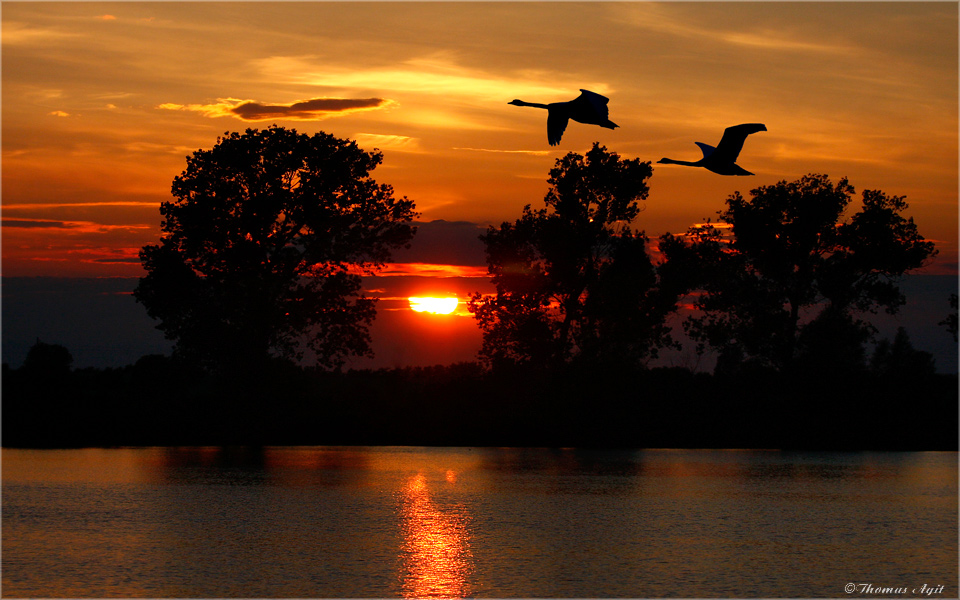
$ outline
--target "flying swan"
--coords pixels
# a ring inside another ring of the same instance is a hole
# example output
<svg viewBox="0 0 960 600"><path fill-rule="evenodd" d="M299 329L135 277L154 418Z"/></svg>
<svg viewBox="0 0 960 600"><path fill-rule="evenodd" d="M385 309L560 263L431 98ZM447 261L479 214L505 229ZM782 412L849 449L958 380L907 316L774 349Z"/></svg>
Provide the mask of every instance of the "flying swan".
<svg viewBox="0 0 960 600"><path fill-rule="evenodd" d="M572 101L551 103L547 104L531 103L516 99L507 104L542 108L548 111L547 125L548 141L551 146L558 145L570 119L585 124L593 124L612 129L619 126L608 119L608 98L585 89L581 89L581 95Z"/></svg>
<svg viewBox="0 0 960 600"><path fill-rule="evenodd" d="M742 149L745 140L748 135L761 131L767 131L765 125L757 123L748 123L733 126L726 128L722 137L716 148L700 142L695 142L701 149L703 156L699 161L693 162L663 158L657 163L702 167L721 175L754 175L735 163Z"/></svg>

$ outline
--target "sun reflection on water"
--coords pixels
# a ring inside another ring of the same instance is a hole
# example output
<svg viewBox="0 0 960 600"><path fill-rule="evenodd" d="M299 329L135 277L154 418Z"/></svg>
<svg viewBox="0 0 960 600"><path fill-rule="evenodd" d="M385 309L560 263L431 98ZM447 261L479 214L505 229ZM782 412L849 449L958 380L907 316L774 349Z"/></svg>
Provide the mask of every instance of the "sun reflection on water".
<svg viewBox="0 0 960 600"><path fill-rule="evenodd" d="M407 598L461 598L470 594L469 578L473 570L473 561L467 524L468 518L461 506L441 507L431 498L426 477L422 473L407 479L401 491L402 568L400 573L403 595ZM447 471L445 475L446 485L456 485L456 472Z"/></svg>

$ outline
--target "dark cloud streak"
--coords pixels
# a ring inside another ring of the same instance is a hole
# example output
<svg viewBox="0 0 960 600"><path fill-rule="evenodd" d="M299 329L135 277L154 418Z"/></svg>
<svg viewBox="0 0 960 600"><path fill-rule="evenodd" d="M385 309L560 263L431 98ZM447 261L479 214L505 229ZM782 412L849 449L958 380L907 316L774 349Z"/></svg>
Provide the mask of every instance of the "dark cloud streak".
<svg viewBox="0 0 960 600"><path fill-rule="evenodd" d="M106 264L122 263L120 264L140 264L141 260L137 257L125 257L121 258L103 258L95 259L91 262Z"/></svg>
<svg viewBox="0 0 960 600"><path fill-rule="evenodd" d="M2 227L23 228L45 228L68 229L79 228L78 224L61 221L45 220L13 219L6 219L2 220Z"/></svg>
<svg viewBox="0 0 960 600"><path fill-rule="evenodd" d="M344 113L362 110L374 110L388 105L392 101L381 98L355 99L335 98L319 98L294 103L289 105L277 104L266 104L250 101L244 102L230 109L235 116L243 120L258 121L273 118L313 119L333 116L337 113Z"/></svg>
<svg viewBox="0 0 960 600"><path fill-rule="evenodd" d="M306 121L315 121L360 112L380 109L396 104L396 101L382 98L353 99L347 98L315 98L288 104L266 104L252 100L230 99L220 99L214 104L192 104L164 103L157 106L157 109L190 111L199 113L209 118L231 117L246 121L262 121L274 119L284 119Z"/></svg>

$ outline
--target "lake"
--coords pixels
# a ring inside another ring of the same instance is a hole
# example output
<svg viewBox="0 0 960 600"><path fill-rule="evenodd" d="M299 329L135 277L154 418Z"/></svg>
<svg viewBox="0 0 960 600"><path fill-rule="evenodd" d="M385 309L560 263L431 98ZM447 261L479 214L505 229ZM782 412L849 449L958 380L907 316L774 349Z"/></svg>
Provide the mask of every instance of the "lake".
<svg viewBox="0 0 960 600"><path fill-rule="evenodd" d="M2 580L4 597L386 597L391 598L522 597L957 597L958 453L809 453L675 450L603 451L491 448L272 447L268 448L136 448L57 450L3 449Z"/></svg>

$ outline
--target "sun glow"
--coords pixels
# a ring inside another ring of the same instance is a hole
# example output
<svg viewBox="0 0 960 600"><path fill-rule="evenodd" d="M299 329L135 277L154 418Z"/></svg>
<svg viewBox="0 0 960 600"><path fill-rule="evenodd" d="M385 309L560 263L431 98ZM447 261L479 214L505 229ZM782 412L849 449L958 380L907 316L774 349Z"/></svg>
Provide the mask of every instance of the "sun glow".
<svg viewBox="0 0 960 600"><path fill-rule="evenodd" d="M408 299L411 309L417 312L426 312L438 314L450 314L454 312L458 305L458 299L454 297L436 298L438 297L409 297Z"/></svg>

